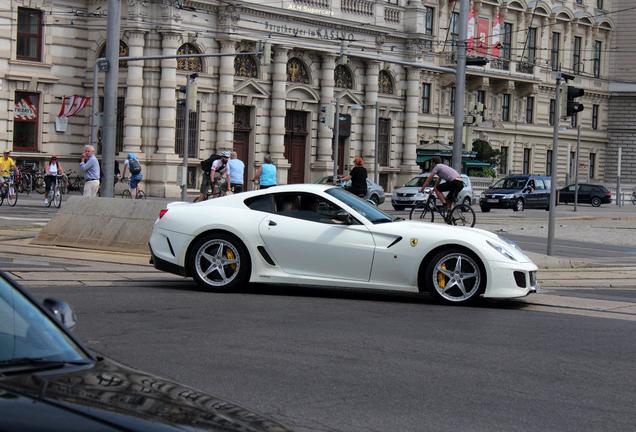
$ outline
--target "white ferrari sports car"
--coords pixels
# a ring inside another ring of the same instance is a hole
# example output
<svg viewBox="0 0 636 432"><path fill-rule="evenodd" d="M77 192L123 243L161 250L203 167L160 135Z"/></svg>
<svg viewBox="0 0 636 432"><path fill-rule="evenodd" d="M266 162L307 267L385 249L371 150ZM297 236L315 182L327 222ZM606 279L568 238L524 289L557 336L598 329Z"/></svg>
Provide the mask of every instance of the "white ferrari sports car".
<svg viewBox="0 0 636 432"><path fill-rule="evenodd" d="M522 297L537 289L537 266L514 244L492 233L478 229L395 219L363 200L338 187L313 184L294 184L232 195L194 204L174 201L159 213L149 243L152 264L158 269L194 278L202 288L212 291L229 291L247 282L428 292L444 303L466 304L480 297L499 298Z"/></svg>

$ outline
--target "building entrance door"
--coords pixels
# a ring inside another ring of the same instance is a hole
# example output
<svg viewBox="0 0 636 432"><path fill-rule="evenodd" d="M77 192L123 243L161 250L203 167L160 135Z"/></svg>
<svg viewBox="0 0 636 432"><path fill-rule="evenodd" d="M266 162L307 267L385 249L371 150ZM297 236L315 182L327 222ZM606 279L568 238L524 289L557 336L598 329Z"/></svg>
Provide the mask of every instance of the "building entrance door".
<svg viewBox="0 0 636 432"><path fill-rule="evenodd" d="M248 184L248 171L251 166L251 162L250 157L251 153L250 149L251 123L251 106L235 106L234 125L233 148L237 155L238 159L244 162L245 166L244 179L244 188L246 188Z"/></svg>
<svg viewBox="0 0 636 432"><path fill-rule="evenodd" d="M284 155L290 164L287 182L288 184L299 183L304 183L305 179L306 142L308 133L307 128L307 113L302 111L294 111L288 110L286 114L285 124L286 130L284 143L285 147Z"/></svg>

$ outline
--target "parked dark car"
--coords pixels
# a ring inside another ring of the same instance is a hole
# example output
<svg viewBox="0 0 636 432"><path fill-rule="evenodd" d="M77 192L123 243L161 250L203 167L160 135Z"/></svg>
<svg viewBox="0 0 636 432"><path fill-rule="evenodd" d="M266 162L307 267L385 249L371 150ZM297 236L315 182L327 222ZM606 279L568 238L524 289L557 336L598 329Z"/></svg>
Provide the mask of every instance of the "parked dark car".
<svg viewBox="0 0 636 432"><path fill-rule="evenodd" d="M611 203L611 192L603 186L583 183L579 183L578 199L578 203L588 203L595 207L599 207L602 204L607 204ZM559 203L574 203L575 197L575 184L571 184L559 190Z"/></svg>
<svg viewBox="0 0 636 432"><path fill-rule="evenodd" d="M511 175L498 181L481 194L479 201L482 212L489 212L491 208L511 208L515 211L522 211L527 208L536 208L549 210L549 205L551 181L549 176L529 175Z"/></svg>
<svg viewBox="0 0 636 432"><path fill-rule="evenodd" d="M290 431L272 420L233 404L190 388L128 367L88 350L67 329L75 324L74 314L67 304L58 300L46 299L41 305L5 275L0 272L0 431L163 431L283 432Z"/></svg>

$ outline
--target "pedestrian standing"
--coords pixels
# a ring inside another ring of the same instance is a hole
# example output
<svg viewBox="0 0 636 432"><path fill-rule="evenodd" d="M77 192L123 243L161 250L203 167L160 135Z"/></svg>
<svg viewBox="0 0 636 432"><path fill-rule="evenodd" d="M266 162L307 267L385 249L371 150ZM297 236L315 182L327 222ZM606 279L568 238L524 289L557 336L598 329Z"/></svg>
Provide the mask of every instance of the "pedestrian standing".
<svg viewBox="0 0 636 432"><path fill-rule="evenodd" d="M57 175L63 175L63 170L61 165L58 160L58 155L55 153L53 153L50 160L45 166L45 174L44 178L45 184L45 192L44 205L48 205L48 201L49 193Z"/></svg>
<svg viewBox="0 0 636 432"><path fill-rule="evenodd" d="M367 169L363 166L364 162L363 158L360 156L356 156L354 159L354 168L352 168L349 175L341 178L344 180L351 180L351 185L348 189L350 192L360 197L365 197L367 193Z"/></svg>
<svg viewBox="0 0 636 432"><path fill-rule="evenodd" d="M127 158L124 162L123 174L122 177L125 177L127 168L130 172L129 186L131 197L134 199L136 199L138 195L138 187L139 183L143 178L142 168L140 163L135 153L131 152L127 154Z"/></svg>
<svg viewBox="0 0 636 432"><path fill-rule="evenodd" d="M276 167L272 162L271 156L268 153L264 158L264 162L261 166L257 168L253 181L258 181L260 185L260 189L264 189L277 185L277 171Z"/></svg>
<svg viewBox="0 0 636 432"><path fill-rule="evenodd" d="M80 165L80 169L84 174L84 179L85 181L83 193L83 197L96 197L100 186L100 169L98 161L94 154L96 149L91 145L86 145L83 152Z"/></svg>
<svg viewBox="0 0 636 432"><path fill-rule="evenodd" d="M230 183L231 189L234 193L238 193L243 192L244 184L244 174L245 166L243 162L238 157L237 152L233 151L231 153L230 160L228 161L229 169Z"/></svg>

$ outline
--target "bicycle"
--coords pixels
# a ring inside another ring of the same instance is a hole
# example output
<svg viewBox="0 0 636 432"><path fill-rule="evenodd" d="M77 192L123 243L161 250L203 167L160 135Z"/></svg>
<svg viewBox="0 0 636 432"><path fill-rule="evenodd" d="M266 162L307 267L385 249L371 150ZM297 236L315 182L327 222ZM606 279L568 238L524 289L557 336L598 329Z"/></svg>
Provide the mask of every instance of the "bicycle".
<svg viewBox="0 0 636 432"><path fill-rule="evenodd" d="M60 174L54 175L54 181L50 189L48 194L47 207L51 207L52 205L59 209L61 206L62 197L61 199L61 183L60 179L64 176Z"/></svg>
<svg viewBox="0 0 636 432"><path fill-rule="evenodd" d="M435 216L436 212L443 218L444 222L450 225L457 225L474 227L476 220L475 213L471 206L462 203L454 205L449 212L446 205L437 204L437 198L432 188L427 188L423 191L428 194L428 198L423 204L419 204L411 208L409 215L409 220L417 219L426 220L430 217L430 223L434 222Z"/></svg>
<svg viewBox="0 0 636 432"><path fill-rule="evenodd" d="M18 196L18 192L15 186L15 171L11 171L10 176L6 177L4 182L0 190L0 206L4 203L5 199L10 206L13 207L17 204Z"/></svg>
<svg viewBox="0 0 636 432"><path fill-rule="evenodd" d="M632 204L636 206L636 191L634 191L633 193L632 191L631 202Z"/></svg>
<svg viewBox="0 0 636 432"><path fill-rule="evenodd" d="M144 191L139 187L137 187L135 195L135 199L146 199L146 195ZM132 195L129 188L127 188L121 193L121 197L125 199L132 199ZM120 181L128 180L130 179L126 177L122 177Z"/></svg>

